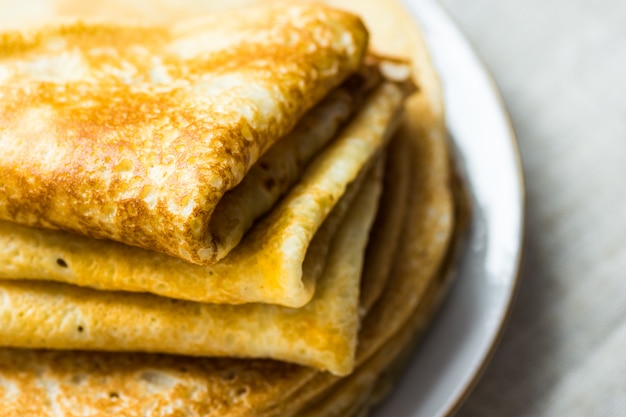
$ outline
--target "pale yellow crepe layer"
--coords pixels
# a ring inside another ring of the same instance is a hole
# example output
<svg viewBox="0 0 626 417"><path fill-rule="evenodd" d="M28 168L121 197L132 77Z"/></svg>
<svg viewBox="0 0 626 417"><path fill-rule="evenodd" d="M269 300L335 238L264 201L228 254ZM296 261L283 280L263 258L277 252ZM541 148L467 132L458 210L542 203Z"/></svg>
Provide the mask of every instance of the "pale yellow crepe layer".
<svg viewBox="0 0 626 417"><path fill-rule="evenodd" d="M315 283L323 267L330 236L327 232L314 239L318 229L350 183L386 141L395 128L407 88L401 84L385 82L371 93L356 115L334 141L325 148L306 169L299 181L271 212L257 223L234 250L220 262L206 266L195 265L172 257L110 241L90 239L67 233L23 227L10 222L0 222L0 279L32 279L57 281L106 290L149 292L172 298L204 302L237 304L252 302L260 302L300 307L310 300L315 290Z"/></svg>
<svg viewBox="0 0 626 417"><path fill-rule="evenodd" d="M229 228L209 221L223 194L240 183L249 169L270 146L291 131L303 114L361 67L369 36L358 17L313 3L276 3L262 7L250 7L177 24L158 26L74 22L20 32L8 32L0 34L0 171L0 218L29 226L68 230L92 237L105 238L169 254L194 263L211 264L231 250L232 243L222 244L220 238Z"/></svg>

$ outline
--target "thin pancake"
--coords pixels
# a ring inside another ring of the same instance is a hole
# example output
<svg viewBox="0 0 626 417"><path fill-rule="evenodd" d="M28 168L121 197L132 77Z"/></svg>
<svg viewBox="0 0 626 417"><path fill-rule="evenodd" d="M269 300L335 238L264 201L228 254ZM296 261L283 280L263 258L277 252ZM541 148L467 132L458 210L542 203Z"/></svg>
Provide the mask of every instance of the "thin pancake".
<svg viewBox="0 0 626 417"><path fill-rule="evenodd" d="M354 396L360 398L352 384L359 386L371 380L367 372L375 372L393 357L393 352L404 344L384 341L390 346L372 355L373 361L386 361L376 370L362 358L363 350L358 355L367 380L359 380L363 374L358 371L345 382L348 386L334 386L343 380L324 373L318 373L308 368L294 367L283 363L271 362L193 359L178 357L143 355L87 353L37 352L0 350L0 373L12 388L12 397L18 401L6 405L27 406L24 410L47 410L46 400L53 391L53 401L61 410L93 409L104 415L115 412L118 416L141 410L161 409L167 404L173 404L172 412L187 412L192 415L241 416L299 415L297 405L304 406L310 402L300 403L294 399L306 399L309 394L318 392L322 399L331 388L339 396L347 395L348 399L340 400L345 404ZM441 296L441 282L434 276L427 279L433 294L424 293L417 308L429 306ZM431 312L413 313L411 321L423 327ZM409 275L394 275L389 285L390 290L399 283L412 279L413 270ZM374 308L390 311L398 306L382 300ZM388 335L369 332L366 338L380 338ZM407 337L404 330L399 332L397 338ZM411 242L401 241L401 250ZM275 411L261 412L269 406ZM385 333L383 328L379 326L377 331ZM402 259L396 258L396 262L402 263ZM394 294L388 289L385 294Z"/></svg>
<svg viewBox="0 0 626 417"><path fill-rule="evenodd" d="M29 228L6 222L0 222L0 278L50 280L108 290L150 292L168 297L202 302L238 304L252 302L260 302L299 307L310 301L327 252L330 235L314 236L333 206L341 197L348 185L387 141L394 128L408 87L403 84L385 82L372 93L354 118L335 140L321 152L307 168L299 182L273 210L252 228L239 245L223 260L213 265L201 266L188 263L175 258L109 241L90 239L61 232Z"/></svg>
<svg viewBox="0 0 626 417"><path fill-rule="evenodd" d="M211 215L224 193L239 184L255 161L276 141L287 134L305 113L360 67L367 43L367 32L356 16L316 4L292 3L242 9L172 26L128 26L78 22L27 32L5 32L0 38L0 147L4 150L0 156L0 218L29 226L69 230L91 237L111 239L202 264L212 263L228 252L209 230Z"/></svg>
<svg viewBox="0 0 626 417"><path fill-rule="evenodd" d="M367 176L363 185L355 183L356 199L339 202L333 214L340 219L335 237L331 243L329 257L314 298L304 307L296 309L264 304L250 304L234 306L185 302L144 294L98 291L72 286L40 282L7 282L0 284L0 345L13 347L174 353L201 356L258 357L278 359L310 366L342 375L350 373L353 368L358 325L359 285L368 233L376 213L381 186L381 164L377 163Z"/></svg>
<svg viewBox="0 0 626 417"><path fill-rule="evenodd" d="M179 414L213 416L256 416L264 410L291 400L291 396L306 386L318 374L309 369L276 362L197 359L167 356L52 352L9 350L0 350L0 372L5 378L0 380L12 402L6 402L6 414L16 416L29 412L50 416L52 405L68 415L90 411L103 415L172 415ZM422 199L411 199L411 226L421 230L431 221L428 216L417 217L430 209L440 213L450 209L450 191L446 180L448 167L440 158L446 159L440 107L440 95L433 71L418 33L405 10L392 1L381 0L366 2L350 2L343 5L366 14L372 26L375 39L380 38L392 52L410 54L420 70L417 74L421 90L410 109L409 118L416 121L406 131L411 139L422 142L416 163L427 173L430 169L443 171L420 177L421 187L426 190ZM434 280L426 272L438 270L430 262L442 262L441 256L428 256L418 263L413 259L398 256L395 260L397 273L392 275L393 280ZM427 236L417 242L402 240L399 252L412 253L422 249ZM430 231L440 236L449 236L451 224L437 221ZM125 0L118 4L129 14L142 8ZM220 4L207 2L191 6L192 13L211 4L217 8ZM380 301L381 309L392 310L398 306ZM371 331L368 337L389 337L388 331L378 335ZM446 251L445 246L436 245L433 251ZM420 189L414 181L412 190L417 193ZM103 5L93 5L100 12ZM177 13L184 14L183 9L178 8Z"/></svg>

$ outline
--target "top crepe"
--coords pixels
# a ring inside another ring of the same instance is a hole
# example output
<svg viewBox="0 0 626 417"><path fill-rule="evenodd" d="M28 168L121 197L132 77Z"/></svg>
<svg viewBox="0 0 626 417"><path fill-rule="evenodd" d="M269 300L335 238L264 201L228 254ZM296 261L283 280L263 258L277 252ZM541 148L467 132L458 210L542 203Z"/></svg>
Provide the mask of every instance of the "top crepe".
<svg viewBox="0 0 626 417"><path fill-rule="evenodd" d="M239 240L218 238L229 231L212 230L211 216L225 193L241 182L250 168L271 145L290 131L305 113L361 66L368 34L358 17L317 4L280 4L269 7L241 9L172 28L131 26L125 27L76 23L29 32L4 33L0 40L0 167L0 219L30 226L67 230L97 238L105 238L171 255L194 263L211 264L225 256Z"/></svg>

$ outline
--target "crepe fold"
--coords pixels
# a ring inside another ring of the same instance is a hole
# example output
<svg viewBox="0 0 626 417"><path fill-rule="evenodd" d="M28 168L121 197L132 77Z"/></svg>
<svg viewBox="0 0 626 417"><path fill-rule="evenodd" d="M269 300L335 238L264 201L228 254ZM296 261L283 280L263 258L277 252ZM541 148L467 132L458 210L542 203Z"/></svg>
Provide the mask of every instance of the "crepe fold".
<svg viewBox="0 0 626 417"><path fill-rule="evenodd" d="M370 225L374 217L381 186L380 161L368 169L358 169L372 164L388 133L393 129L403 96L402 87L385 81L370 96L353 120L313 163L298 184L264 220L288 223L290 214L282 208L295 206L291 216L315 217L319 211L303 210L312 198L318 198L319 189L338 189L334 195L341 196L317 233L303 263L305 280L308 274L320 275L313 297L306 305L296 309L266 304L250 303L236 306L167 299L143 293L111 292L23 279L23 270L17 270L16 280L0 282L0 339L3 345L25 348L80 349L122 351L143 351L203 356L266 357L294 362L343 375L352 372L359 322L359 292L363 259ZM11 228L21 233L5 233L7 252L27 266L37 265L33 260L43 253L42 246L30 245L31 252L25 252L25 243L17 239L24 235L58 233L17 226ZM258 249L250 251L251 271L263 261L280 272L281 262L272 262L272 235L255 236L255 228L225 260L231 259L250 238L259 243ZM112 258L110 251L103 250L103 245L112 245L123 253L133 250L116 243L75 238L70 241L80 249L80 258L91 264ZM397 235L400 226L384 227L382 236L374 242L372 251L383 253L386 246L394 249L386 234ZM400 179L407 173L391 169L390 191L407 182ZM404 204L393 204L385 209L386 218L396 218ZM287 243L284 248L300 253L295 243ZM99 249L87 254L83 248L99 244ZM390 203L403 202L391 192ZM137 257L127 257L133 265L141 260ZM180 277L180 271L170 270L173 278ZM345 179L350 179L346 191L342 190ZM240 261L231 263L234 269L244 263ZM407 167L394 161L392 167ZM51 240L34 238L34 243ZM63 257L71 265L74 258ZM373 282L381 278L375 277L367 280Z"/></svg>
<svg viewBox="0 0 626 417"><path fill-rule="evenodd" d="M143 292L194 302L238 304L260 302L300 308L311 300L317 279L322 272L334 228L319 229L346 189L387 141L396 126L402 103L413 87L407 79L384 80L384 58L362 57L368 38L358 18L320 5L287 5L252 8L180 24L165 33L161 26L113 27L86 23L52 27L28 35L11 33L3 37L6 84L0 83L0 92L8 99L0 104L0 141L11 150L0 157L0 272L0 279L57 281L103 290ZM78 80L52 77L49 59L60 59L50 48L70 49L91 72ZM138 45L156 55L176 77L157 84L136 58ZM176 249L190 255L189 245L210 245L208 266L157 245L177 243ZM186 217L163 215L163 204L170 208L185 201ZM256 51L248 62L225 60L223 54L241 54L251 48ZM133 83L127 84L117 69L134 64ZM251 107L266 115L264 123L245 121ZM106 95L111 103L100 106L96 118L92 104ZM23 118L32 113L44 112L34 125ZM129 119L127 123L111 125L109 116ZM199 233L191 241L187 232L192 223ZM43 93L52 87L60 90L52 98ZM269 96L251 94L261 85ZM124 231L120 241L106 231ZM173 93L181 102L162 101ZM105 233L93 232L94 220ZM101 62L104 52L116 55ZM312 44L305 39L306 33L316 39ZM245 153L245 168L237 167ZM156 174L161 188L152 186ZM279 54L275 62L265 54ZM15 102L26 102L25 108L16 107ZM292 15L287 21L279 9ZM149 107L153 99L162 107ZM225 179L222 168L233 176ZM162 169L167 158L169 172Z"/></svg>
<svg viewBox="0 0 626 417"><path fill-rule="evenodd" d="M451 233L452 218L433 227L423 213L435 210L440 216L448 212L449 196L440 187L440 178L425 175L411 179L405 190L386 190L385 194L400 192L409 206L403 223L411 227L404 228L399 240L392 270L384 272L384 277L368 276L384 280L384 289L366 314L360 333L354 373L342 378L308 368L277 361L197 358L166 355L0 349L0 395L4 393L6 415L15 416L28 412L47 415L52 408L67 414L132 415L136 413L173 416L178 414L228 416L349 416L366 410L388 390L394 368L429 321L450 280L449 269L451 263L444 259L452 254L445 240L430 246L432 235L416 241L407 240L408 235L428 228L433 233ZM388 167L409 151L412 161L411 174L424 174L442 156L426 143L416 147L406 143L392 147ZM405 256L416 253L424 254L419 261ZM376 268L367 258L363 269ZM378 216L374 228L386 223ZM361 301L372 296L362 292ZM386 200L383 195L381 205L396 198Z"/></svg>
<svg viewBox="0 0 626 417"><path fill-rule="evenodd" d="M256 187L244 187L242 198L227 199L217 211L225 193L239 185L259 157L294 128L303 115L361 67L369 34L357 16L317 4L286 3L241 9L171 26L130 26L79 22L22 32L5 32L0 38L0 171L0 218L23 225L71 231L94 238L104 238L163 253L197 264L211 264L224 257L237 243L252 221L273 205L260 203L256 196L246 195ZM238 216L227 216L229 221L211 221L214 211L221 213L239 211Z"/></svg>
<svg viewBox="0 0 626 417"><path fill-rule="evenodd" d="M285 178L283 189L296 182L276 205L261 218L226 257L211 265L196 265L171 256L109 240L96 239L67 232L30 227L7 221L0 223L0 243L6 263L0 269L0 340L4 347L154 352L198 356L218 356L279 359L345 375L353 370L359 322L359 291L368 232L376 213L381 185L383 148L396 130L405 98L411 90L411 82L384 80L379 72L380 62L372 58L303 117L295 129L273 146L250 171L239 186L223 197L223 201L249 200L266 178ZM217 208L215 214L228 225L228 217L242 217L235 209L222 212ZM270 205L281 193L274 194L266 204ZM239 187L249 190L241 194Z"/></svg>
<svg viewBox="0 0 626 417"><path fill-rule="evenodd" d="M306 168L297 183L281 201L249 231L239 245L225 258L213 265L199 266L172 257L106 240L98 240L62 232L25 227L9 222L0 222L0 278L50 280L107 290L149 292L173 298L202 302L234 304L260 302L299 307L309 302L314 293L316 281L322 271L334 229L317 232L329 213L351 183L386 142L396 126L409 87L402 83L384 82L367 97L357 113L331 143L326 146Z"/></svg>
<svg viewBox="0 0 626 417"><path fill-rule="evenodd" d="M358 298L363 256L370 226L375 216L381 185L381 166L379 162L362 181L357 181L336 207L329 220L337 231L330 245L330 253L314 298L304 307L296 309L265 304L248 304L238 306L185 302L144 294L106 292L43 282L0 282L0 297L3 301L0 311L0 339L3 345L30 348L81 349L120 351L148 351L202 356L267 357L303 364L345 375L352 371L358 323Z"/></svg>
<svg viewBox="0 0 626 417"><path fill-rule="evenodd" d="M221 305L178 300L157 295L101 288L90 275L88 258L103 260L119 246L120 254L112 264L101 263L98 272L111 275L110 282L133 282L125 278L137 259L171 259L147 250L83 238L56 231L42 231L3 221L0 232L3 261L13 259L3 270L0 290L0 343L23 348L0 348L0 401L7 416L35 415L196 416L245 417L362 415L389 390L395 369L429 321L449 283L451 262L463 224L459 200L455 199L437 79L420 35L406 11L393 0L332 0L332 4L361 14L373 33L374 48L413 59L414 78L420 90L406 102L404 113L400 114L407 84L388 80L404 73L404 65L387 61L378 64L387 79L365 88L367 99L350 113L348 122L338 122L333 139L320 145L277 203L257 221L234 249L212 268L229 261L257 230L264 230L261 242L284 223L276 220L276 228L257 229L277 218L289 219L290 207L311 238L299 247L302 275L295 282L306 288L308 268L317 269L308 304L298 308L264 304ZM286 300L282 288L282 274L273 281L266 276L247 288L248 277L240 278L238 289L223 291L221 300L238 303L260 284L271 287L262 291L266 300ZM220 2L188 2L171 12L173 20L220 7ZM144 0L118 0L128 14L140 16L146 11ZM175 259L161 282L175 281L188 263ZM270 271L269 252L259 245L258 265ZM93 15L112 18L101 3L90 4ZM94 352L89 349L140 350L144 352ZM205 274L184 280L185 285L208 279ZM210 350L230 357L196 357ZM326 98L343 88L354 91L347 83L332 88ZM397 120L402 124L390 143L386 145ZM183 355L145 353L165 350L164 346ZM81 279L93 279L89 284L75 279L76 270L83 270ZM121 251L135 251L124 264ZM278 360L232 358L238 356L282 359ZM148 269L142 268L134 275L139 280ZM250 171L257 169L270 148ZM51 350L24 349L48 346ZM118 276L115 267L125 265Z"/></svg>

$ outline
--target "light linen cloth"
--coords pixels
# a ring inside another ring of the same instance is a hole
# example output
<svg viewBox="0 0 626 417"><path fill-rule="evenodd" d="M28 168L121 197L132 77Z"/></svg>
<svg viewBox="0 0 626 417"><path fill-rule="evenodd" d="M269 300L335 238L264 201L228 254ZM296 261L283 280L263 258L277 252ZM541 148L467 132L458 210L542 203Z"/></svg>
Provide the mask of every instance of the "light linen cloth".
<svg viewBox="0 0 626 417"><path fill-rule="evenodd" d="M626 416L626 0L441 0L492 72L508 107L521 149L527 186L527 218L525 256L519 293L500 346L482 378L459 413L458 417L577 416Z"/></svg>

